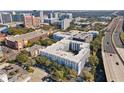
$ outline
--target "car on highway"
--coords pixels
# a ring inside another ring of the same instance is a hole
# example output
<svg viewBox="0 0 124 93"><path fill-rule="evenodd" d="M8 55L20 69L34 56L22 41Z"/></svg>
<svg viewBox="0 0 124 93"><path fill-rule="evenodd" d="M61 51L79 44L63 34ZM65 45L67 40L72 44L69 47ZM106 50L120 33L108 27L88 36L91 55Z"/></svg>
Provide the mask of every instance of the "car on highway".
<svg viewBox="0 0 124 93"><path fill-rule="evenodd" d="M106 43L109 44L109 42Z"/></svg>
<svg viewBox="0 0 124 93"><path fill-rule="evenodd" d="M112 54L109 55L112 56Z"/></svg>
<svg viewBox="0 0 124 93"><path fill-rule="evenodd" d="M117 63L116 61L116 65L119 65L118 61Z"/></svg>

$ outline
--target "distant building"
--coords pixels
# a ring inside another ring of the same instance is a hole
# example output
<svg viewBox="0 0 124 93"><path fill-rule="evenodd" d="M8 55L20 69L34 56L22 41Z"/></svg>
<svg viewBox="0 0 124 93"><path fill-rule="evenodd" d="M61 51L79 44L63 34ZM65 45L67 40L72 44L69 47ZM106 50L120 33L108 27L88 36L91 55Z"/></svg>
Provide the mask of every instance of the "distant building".
<svg viewBox="0 0 124 93"><path fill-rule="evenodd" d="M10 13L2 12L4 13L0 13L0 22L3 24L12 22L12 15Z"/></svg>
<svg viewBox="0 0 124 93"><path fill-rule="evenodd" d="M89 22L75 22L73 23L79 26L86 26L92 24Z"/></svg>
<svg viewBox="0 0 124 93"><path fill-rule="evenodd" d="M52 25L58 22L58 19L54 18L50 19L52 18L45 18L44 21L44 23L52 24Z"/></svg>
<svg viewBox="0 0 124 93"><path fill-rule="evenodd" d="M34 28L40 26L41 22L40 17L30 16L24 16L24 23L25 27L30 28Z"/></svg>
<svg viewBox="0 0 124 93"><path fill-rule="evenodd" d="M43 15L43 11L39 11L36 10L32 11L32 16L37 17L39 17L40 21L41 25L42 24L44 19Z"/></svg>
<svg viewBox="0 0 124 93"><path fill-rule="evenodd" d="M108 21L112 19L110 16L101 16L97 18L101 21Z"/></svg>
<svg viewBox="0 0 124 93"><path fill-rule="evenodd" d="M40 55L40 50L44 48L43 46L39 45L34 45L34 46L26 48L26 51L28 51L31 57L35 57L39 55Z"/></svg>
<svg viewBox="0 0 124 93"><path fill-rule="evenodd" d="M9 28L10 27L19 27L23 25L25 23L21 22L10 22L12 23L8 23L4 24L5 26Z"/></svg>
<svg viewBox="0 0 124 93"><path fill-rule="evenodd" d="M107 25L109 23L105 22L101 22L97 21L95 22L94 22L90 25L95 26L97 24Z"/></svg>
<svg viewBox="0 0 124 93"><path fill-rule="evenodd" d="M42 24L41 23L40 17L33 17L33 25L34 27L38 27Z"/></svg>
<svg viewBox="0 0 124 93"><path fill-rule="evenodd" d="M60 13L59 16L60 21L61 20L66 19L72 19L73 17L72 13Z"/></svg>
<svg viewBox="0 0 124 93"><path fill-rule="evenodd" d="M99 31L88 31L88 33L93 34L93 35L95 38L98 34L99 36Z"/></svg>
<svg viewBox="0 0 124 93"><path fill-rule="evenodd" d="M85 17L78 17L74 18L75 20L75 22L86 21L88 19Z"/></svg>
<svg viewBox="0 0 124 93"><path fill-rule="evenodd" d="M40 39L42 39L46 38L49 34L49 32L45 31L39 29L39 30L34 31L29 33L23 34L22 35L10 36L6 37L6 38L5 42L7 46L15 49L21 49L25 47L28 43L29 42L34 42Z"/></svg>
<svg viewBox="0 0 124 93"><path fill-rule="evenodd" d="M53 17L54 19L53 14L53 13L48 13L48 18L52 19Z"/></svg>
<svg viewBox="0 0 124 93"><path fill-rule="evenodd" d="M58 24L58 27L61 29L65 30L69 27L70 27L71 20L69 19L65 19L61 20Z"/></svg>
<svg viewBox="0 0 124 93"><path fill-rule="evenodd" d="M33 28L33 23L32 18L33 20L32 16L24 16L24 23L25 27L29 28Z"/></svg>
<svg viewBox="0 0 124 93"><path fill-rule="evenodd" d="M70 25L71 22L73 18L72 13L65 13L55 12L51 12L53 13L48 13L48 17L46 18L44 18L44 23L46 23L51 24L56 26L60 29L66 30Z"/></svg>
<svg viewBox="0 0 124 93"><path fill-rule="evenodd" d="M12 17L13 22L23 22L24 20L24 15L22 14L13 14Z"/></svg>
<svg viewBox="0 0 124 93"><path fill-rule="evenodd" d="M58 19L59 17L59 12L55 12L53 16L54 18Z"/></svg>
<svg viewBox="0 0 124 93"><path fill-rule="evenodd" d="M46 49L42 49L41 51L41 55L48 57L49 59L54 61L58 63L72 68L73 69L74 69L78 72L78 76L80 74L85 64L88 60L88 58L90 55L89 43L86 43L72 40L62 39L63 40L56 42L58 43L52 44L53 45L47 47Z"/></svg>

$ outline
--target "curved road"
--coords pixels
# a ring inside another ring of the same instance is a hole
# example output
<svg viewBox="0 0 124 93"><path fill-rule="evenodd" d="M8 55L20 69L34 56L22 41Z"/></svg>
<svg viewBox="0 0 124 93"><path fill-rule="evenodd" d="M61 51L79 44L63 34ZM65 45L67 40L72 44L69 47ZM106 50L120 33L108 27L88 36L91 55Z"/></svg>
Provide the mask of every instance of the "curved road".
<svg viewBox="0 0 124 93"><path fill-rule="evenodd" d="M110 24L109 24L107 28L107 32L105 33L105 37L103 38L102 47L102 53L104 65L105 70L107 79L107 81L115 82L115 81L117 82L124 81L124 67L122 58L121 58L116 49L115 45L116 45L120 44L119 45L121 44L117 42L120 42L117 40L120 40L116 38L115 39L116 35L112 33L118 33L119 28L121 30L123 22L123 17L117 17L115 18L114 18ZM116 41L113 40L117 39L116 40Z"/></svg>

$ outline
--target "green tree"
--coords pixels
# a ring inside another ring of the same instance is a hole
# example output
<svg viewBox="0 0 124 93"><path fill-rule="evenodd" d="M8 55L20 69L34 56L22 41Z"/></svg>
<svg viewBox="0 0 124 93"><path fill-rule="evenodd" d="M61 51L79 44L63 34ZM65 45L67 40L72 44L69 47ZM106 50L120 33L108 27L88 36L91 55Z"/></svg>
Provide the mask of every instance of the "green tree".
<svg viewBox="0 0 124 93"><path fill-rule="evenodd" d="M16 56L16 60L17 62L21 62L22 64L27 62L28 60L29 62L29 57L25 54L21 53Z"/></svg>
<svg viewBox="0 0 124 93"><path fill-rule="evenodd" d="M89 58L89 63L94 66L97 66L99 62L99 58L98 60L97 56L93 55L92 54Z"/></svg>
<svg viewBox="0 0 124 93"><path fill-rule="evenodd" d="M91 46L92 46L94 52L98 52L96 51L101 47L101 43L99 39L100 38L96 38L95 40L91 42Z"/></svg>
<svg viewBox="0 0 124 93"><path fill-rule="evenodd" d="M20 28L14 27L10 27L9 30L9 34L12 35L18 35L23 34L34 31L34 29L30 28Z"/></svg>
<svg viewBox="0 0 124 93"><path fill-rule="evenodd" d="M46 40L40 40L40 44L44 46L47 46L48 45Z"/></svg>
<svg viewBox="0 0 124 93"><path fill-rule="evenodd" d="M38 56L34 59L36 59L36 63L38 64L42 64L45 65L47 60L47 57L43 56Z"/></svg>
<svg viewBox="0 0 124 93"><path fill-rule="evenodd" d="M56 76L57 80L62 80L64 77L64 72L62 71L55 71L54 75Z"/></svg>
<svg viewBox="0 0 124 93"><path fill-rule="evenodd" d="M124 32L121 32L120 34L120 38L123 43L124 43Z"/></svg>
<svg viewBox="0 0 124 93"><path fill-rule="evenodd" d="M29 73L33 73L34 71L34 69L32 67L28 66L27 70Z"/></svg>
<svg viewBox="0 0 124 93"><path fill-rule="evenodd" d="M52 63L48 58L48 61L47 59L45 64L47 67L51 65Z"/></svg>
<svg viewBox="0 0 124 93"><path fill-rule="evenodd" d="M35 43L34 41L34 44L41 45L40 41L36 41Z"/></svg>
<svg viewBox="0 0 124 93"><path fill-rule="evenodd" d="M26 65L31 66L35 65L36 63L37 62L33 59L28 58L30 59L26 62Z"/></svg>
<svg viewBox="0 0 124 93"><path fill-rule="evenodd" d="M22 50L21 53L26 55L29 56L29 52L25 50Z"/></svg>
<svg viewBox="0 0 124 93"><path fill-rule="evenodd" d="M83 75L85 80L89 82L93 81L94 79L94 77L89 71L85 70L84 72L83 70Z"/></svg>
<svg viewBox="0 0 124 93"><path fill-rule="evenodd" d="M26 47L30 47L33 46L33 43L29 41L28 42L26 46Z"/></svg>

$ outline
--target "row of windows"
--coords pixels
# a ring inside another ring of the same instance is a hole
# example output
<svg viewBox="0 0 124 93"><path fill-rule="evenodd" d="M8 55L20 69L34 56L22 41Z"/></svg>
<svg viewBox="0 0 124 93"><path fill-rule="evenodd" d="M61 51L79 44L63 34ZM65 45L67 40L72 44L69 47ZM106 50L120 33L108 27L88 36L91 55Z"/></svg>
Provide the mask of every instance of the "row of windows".
<svg viewBox="0 0 124 93"><path fill-rule="evenodd" d="M76 63L64 58L59 57L51 54L46 53L42 53L42 55L46 56L51 60L58 62L59 64L63 64L72 68L76 70L78 69L78 65Z"/></svg>
<svg viewBox="0 0 124 93"><path fill-rule="evenodd" d="M77 71L82 71L80 70L84 67L85 63L85 61L86 63L90 52L88 52L84 55L80 61L81 62L80 65L79 65L74 62L59 56L58 56L44 52L42 52L42 55L46 56L51 60L55 61L60 64L63 64L76 70ZM78 66L79 66L79 67L78 68Z"/></svg>
<svg viewBox="0 0 124 93"><path fill-rule="evenodd" d="M76 43L72 43L71 41L70 46L73 51L79 51L80 45Z"/></svg>

